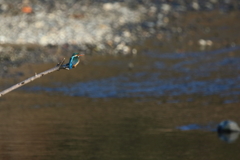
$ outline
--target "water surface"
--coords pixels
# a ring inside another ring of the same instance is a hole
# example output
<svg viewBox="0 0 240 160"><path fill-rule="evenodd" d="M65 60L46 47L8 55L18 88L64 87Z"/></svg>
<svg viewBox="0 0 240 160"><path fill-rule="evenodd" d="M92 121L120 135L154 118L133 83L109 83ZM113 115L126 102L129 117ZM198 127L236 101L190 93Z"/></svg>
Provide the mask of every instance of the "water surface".
<svg viewBox="0 0 240 160"><path fill-rule="evenodd" d="M143 55L145 63L141 64L141 66L137 66L138 72L129 72L120 74L112 77L97 79L69 84L58 84L51 88L42 86L25 87L25 90L36 91L58 92L68 96L73 96L97 98L101 98L116 97L120 98L127 97L151 97L172 96L189 95L190 99L192 95L196 95L196 94L204 96L213 95L218 95L224 99L225 103L238 102L238 97L240 94L240 76L238 73L240 69L240 59L239 55L232 56L228 54L234 51L239 51L240 47L223 48L218 50L197 52L181 53L165 53L150 51ZM108 67L115 65L118 65L124 69L124 63L118 62L101 64ZM96 67L102 63L96 62Z"/></svg>
<svg viewBox="0 0 240 160"><path fill-rule="evenodd" d="M104 76L87 80L75 80L71 83L63 82L56 74L49 75L49 86L42 84L40 80L0 99L0 116L2 120L0 124L0 159L32 159L47 160L60 159L64 160L75 159L127 159L131 160L168 159L184 160L189 159L199 160L206 159L213 160L240 159L238 134L229 138L229 134L221 136L215 132L215 126L223 120L228 119L240 122L239 114L240 77L238 73L240 69L239 56L239 47L234 47L205 52L187 53L164 53L152 51L146 52L134 58L115 60L103 61L99 60L92 63L88 70L93 78L97 73L99 67L103 67L102 71L111 72L111 76ZM70 71L65 73L69 79L76 76L77 68L75 72ZM134 64L134 68L128 70L126 61ZM115 73L113 68L120 71ZM84 71L79 68L80 74Z"/></svg>

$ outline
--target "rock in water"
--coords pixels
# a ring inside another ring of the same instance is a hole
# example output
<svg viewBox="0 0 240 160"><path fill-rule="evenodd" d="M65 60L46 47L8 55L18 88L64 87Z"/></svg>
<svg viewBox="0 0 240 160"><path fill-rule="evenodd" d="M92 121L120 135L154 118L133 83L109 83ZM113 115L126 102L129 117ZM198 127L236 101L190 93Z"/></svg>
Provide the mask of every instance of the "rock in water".
<svg viewBox="0 0 240 160"><path fill-rule="evenodd" d="M226 121L223 121L218 125L217 130L219 132L230 132L228 133L233 132L240 132L240 129L237 123L233 121L229 120L224 120Z"/></svg>

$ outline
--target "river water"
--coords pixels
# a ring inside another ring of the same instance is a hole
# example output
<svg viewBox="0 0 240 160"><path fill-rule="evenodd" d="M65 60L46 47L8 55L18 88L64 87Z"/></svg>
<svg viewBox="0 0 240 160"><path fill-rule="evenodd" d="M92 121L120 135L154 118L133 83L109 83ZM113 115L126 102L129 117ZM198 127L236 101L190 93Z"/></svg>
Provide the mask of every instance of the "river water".
<svg viewBox="0 0 240 160"><path fill-rule="evenodd" d="M1 108L0 116L2 120L0 124L0 159L32 159L47 160L60 159L64 160L75 159L127 159L131 160L168 159L192 159L196 160L204 159L215 160L236 159L240 159L238 133L229 135L218 135L216 131L217 124L222 120L229 119L239 122L239 85L240 79L239 74L240 66L238 54L240 47L234 47L202 52L172 53L162 53L154 51L147 51L136 57L125 57L94 61L88 65L79 67L73 71L66 72L65 78L73 80L76 73L86 74L86 70L93 77L100 74L104 76L106 69L111 73L116 68L125 71L114 73L105 77L79 81L68 83L62 81L59 73L48 76L50 85L43 85L44 78L4 97L0 100ZM134 67L128 68L129 63L133 63Z"/></svg>
<svg viewBox="0 0 240 160"><path fill-rule="evenodd" d="M142 55L144 59L144 64L136 67L138 71L134 72L127 72L115 76L70 84L66 84L56 83L55 87L33 86L35 87L25 87L26 90L35 91L58 92L68 96L74 96L96 98L107 98L112 97L116 98L137 97L148 97L175 96L188 95L190 101L194 98L191 95L197 94L202 96L215 95L219 95L224 101L224 103L234 102L238 102L238 97L240 94L240 84L239 86L240 78L239 74L240 66L240 56L237 54L232 56L228 53L240 51L240 46L233 47L220 49L209 51L196 52L182 53L162 53L150 51ZM123 69L126 62L116 61L111 61L107 63L97 62L93 64L96 68L102 65L110 67L115 66L122 66Z"/></svg>

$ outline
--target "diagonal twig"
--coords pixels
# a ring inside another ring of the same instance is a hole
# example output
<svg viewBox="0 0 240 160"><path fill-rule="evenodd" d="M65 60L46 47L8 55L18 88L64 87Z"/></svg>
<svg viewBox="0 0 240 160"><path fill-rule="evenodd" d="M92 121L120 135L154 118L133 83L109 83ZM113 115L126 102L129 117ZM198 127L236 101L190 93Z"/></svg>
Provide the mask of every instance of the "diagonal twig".
<svg viewBox="0 0 240 160"><path fill-rule="evenodd" d="M40 78L45 75L46 75L55 71L57 71L61 69L65 69L66 68L62 67L65 60L65 57L61 62L57 64L58 65L50 69L35 75L23 81L16 84L11 87L6 89L1 92L0 93L0 97L1 97L6 94L26 84L35 80L36 79Z"/></svg>

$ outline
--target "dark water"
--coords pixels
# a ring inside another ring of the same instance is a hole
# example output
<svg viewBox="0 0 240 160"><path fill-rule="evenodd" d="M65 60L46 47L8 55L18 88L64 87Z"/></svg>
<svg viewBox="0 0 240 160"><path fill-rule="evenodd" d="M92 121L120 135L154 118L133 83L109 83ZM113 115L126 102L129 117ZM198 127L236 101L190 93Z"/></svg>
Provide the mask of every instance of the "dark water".
<svg viewBox="0 0 240 160"><path fill-rule="evenodd" d="M138 111L134 108L124 106L120 107L112 106L97 107L89 106L75 106L57 107L53 105L51 106L37 109L21 108L6 110L2 111L1 117L6 119L0 123L0 159L34 159L45 160L60 159L64 160L75 159L127 159L131 160L160 159L194 159L198 160L203 159L240 159L239 149L240 145L238 138L234 143L227 143L219 139L216 132L205 130L204 126L196 125L179 126L177 129L165 126L167 116L160 117L150 116L149 112L144 112L143 108L139 107ZM180 132L181 128L185 131Z"/></svg>
<svg viewBox="0 0 240 160"><path fill-rule="evenodd" d="M239 46L212 51L191 53L160 53L152 51L141 55L145 60L140 65L136 65L137 69L111 77L69 84L63 84L59 82L54 82L52 87L39 86L27 87L20 91L24 93L12 98L18 103L1 106L0 117L0 159L12 160L17 159L32 159L47 160L60 159L64 160L75 159L85 159L89 160L100 159L127 159L131 160L170 159L184 160L189 159L200 160L204 159L213 160L240 159L239 151L240 145L237 133L232 135L218 135L216 131L217 124L224 119L238 118L238 106L240 91L240 78L239 74L240 66ZM218 106L210 105L198 99L198 95L205 97L215 96L222 101ZM92 65L106 65L110 67L114 65L124 66L125 63L97 62ZM167 103L162 103L161 96L172 97ZM176 96L186 96L185 101L181 101ZM8 102L7 98L0 101L0 103ZM28 94L34 91L39 94Z"/></svg>

